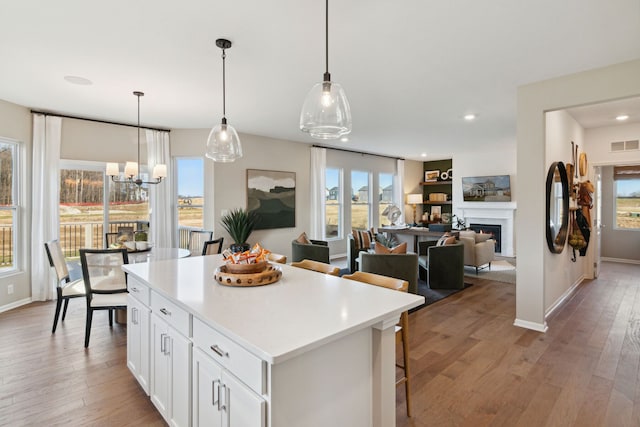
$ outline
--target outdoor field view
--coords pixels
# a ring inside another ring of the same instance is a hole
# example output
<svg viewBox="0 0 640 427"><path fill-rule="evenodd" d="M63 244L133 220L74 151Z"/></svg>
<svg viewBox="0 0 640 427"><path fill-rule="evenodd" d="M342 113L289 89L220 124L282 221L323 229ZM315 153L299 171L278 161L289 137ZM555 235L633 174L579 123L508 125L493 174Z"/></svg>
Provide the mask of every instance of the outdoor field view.
<svg viewBox="0 0 640 427"><path fill-rule="evenodd" d="M622 180L616 181L616 228L625 229L640 229L640 179L631 179L629 180Z"/></svg>

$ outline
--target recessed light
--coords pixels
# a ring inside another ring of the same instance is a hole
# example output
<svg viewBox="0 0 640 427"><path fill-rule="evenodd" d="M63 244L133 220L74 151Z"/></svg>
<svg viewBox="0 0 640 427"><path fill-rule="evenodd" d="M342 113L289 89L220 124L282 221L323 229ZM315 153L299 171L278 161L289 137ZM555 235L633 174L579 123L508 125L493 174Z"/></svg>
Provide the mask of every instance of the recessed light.
<svg viewBox="0 0 640 427"><path fill-rule="evenodd" d="M349 140L349 138L347 137L343 137L339 140L341 140L341 142L348 142Z"/></svg>
<svg viewBox="0 0 640 427"><path fill-rule="evenodd" d="M81 85L93 85L92 81L89 80L85 78L79 76L75 76L69 75L68 76L64 76L64 80L72 84Z"/></svg>
<svg viewBox="0 0 640 427"><path fill-rule="evenodd" d="M627 115L623 115L625 114L616 116L616 120L620 121L624 121L628 119L630 117Z"/></svg>
<svg viewBox="0 0 640 427"><path fill-rule="evenodd" d="M467 114L462 118L467 121L472 121L476 119L477 117L477 115L475 114Z"/></svg>

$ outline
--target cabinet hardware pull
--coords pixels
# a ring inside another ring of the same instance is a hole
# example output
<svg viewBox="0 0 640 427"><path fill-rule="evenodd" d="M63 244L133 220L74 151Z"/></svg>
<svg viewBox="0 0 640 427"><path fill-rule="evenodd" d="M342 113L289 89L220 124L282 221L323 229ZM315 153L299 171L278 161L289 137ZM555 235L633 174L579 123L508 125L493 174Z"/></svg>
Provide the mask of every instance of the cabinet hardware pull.
<svg viewBox="0 0 640 427"><path fill-rule="evenodd" d="M137 309L134 307L132 307L131 310L131 318L132 324L137 325L138 323L136 319L136 313Z"/></svg>
<svg viewBox="0 0 640 427"><path fill-rule="evenodd" d="M164 344L164 338L165 334L163 333L161 333L160 338L160 350L163 354L167 354L165 353Z"/></svg>
<svg viewBox="0 0 640 427"><path fill-rule="evenodd" d="M165 352L164 354L166 355L170 355L171 351L170 350L171 339L169 335L167 334L165 334L164 340L168 340L168 342L165 342L164 348Z"/></svg>
<svg viewBox="0 0 640 427"><path fill-rule="evenodd" d="M219 399L220 389L219 391L220 384L220 380L217 379L212 382L212 406L218 404L218 410L219 408L219 403L220 405ZM216 399L216 395L217 393L218 397Z"/></svg>
<svg viewBox="0 0 640 427"><path fill-rule="evenodd" d="M228 352L227 352L223 350L216 344L210 346L211 350L215 352L217 354L222 357L227 357L229 356Z"/></svg>
<svg viewBox="0 0 640 427"><path fill-rule="evenodd" d="M228 388L225 384L221 384L222 391L220 393L218 401L219 405L218 406L219 411L225 411L227 410L228 398L228 393L229 389ZM221 406L220 402L222 401L222 397L224 397L224 402Z"/></svg>
<svg viewBox="0 0 640 427"><path fill-rule="evenodd" d="M159 311L163 314L166 315L171 316L171 312L165 308L161 308Z"/></svg>
<svg viewBox="0 0 640 427"><path fill-rule="evenodd" d="M138 292L138 288L134 287L133 287L129 289L133 292L137 292L136 293Z"/></svg>

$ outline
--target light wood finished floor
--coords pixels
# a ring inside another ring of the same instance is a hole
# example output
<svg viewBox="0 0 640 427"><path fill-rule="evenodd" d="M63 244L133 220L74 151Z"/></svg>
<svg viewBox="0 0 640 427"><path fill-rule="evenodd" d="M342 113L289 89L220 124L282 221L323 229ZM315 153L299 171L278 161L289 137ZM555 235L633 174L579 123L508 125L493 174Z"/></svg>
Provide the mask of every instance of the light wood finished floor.
<svg viewBox="0 0 640 427"><path fill-rule="evenodd" d="M549 333L543 334L514 327L515 287L510 284L467 278L475 286L410 315L413 392L413 418L406 418L403 387L397 389L397 426L640 426L640 266L604 263L599 280L584 283L562 311L549 320ZM109 329L105 312L96 315L89 350L83 348L85 301L72 299L67 319L52 336L50 332L54 303L36 303L0 314L0 426L98 425L103 426L166 425L126 368L126 328L119 325Z"/></svg>

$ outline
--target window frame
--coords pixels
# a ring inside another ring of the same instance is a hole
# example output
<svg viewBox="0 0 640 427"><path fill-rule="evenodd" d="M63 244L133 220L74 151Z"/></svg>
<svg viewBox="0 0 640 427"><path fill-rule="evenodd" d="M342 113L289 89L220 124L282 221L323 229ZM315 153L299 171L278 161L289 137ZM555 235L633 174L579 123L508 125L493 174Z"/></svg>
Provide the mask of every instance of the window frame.
<svg viewBox="0 0 640 427"><path fill-rule="evenodd" d="M326 210L327 206L326 202L328 197L324 197L322 204L324 223L322 228L323 240L328 241L338 241L344 239L344 196L343 198L344 190L344 169L339 167L325 167L325 188L326 186L326 176L328 170L336 170L338 173L338 191L337 195L338 215L338 224L337 235L331 237L327 236L327 225Z"/></svg>
<svg viewBox="0 0 640 427"><path fill-rule="evenodd" d="M22 235L22 185L19 177L23 170L24 166L22 162L22 151L25 146L21 142L0 136L0 144L12 146L12 172L11 176L12 182L12 205L0 206L0 210L13 212L12 219L12 233L11 237L12 241L12 266L8 267L0 267L0 277L4 277L12 275L22 270L24 248L23 244L24 240L18 237Z"/></svg>

